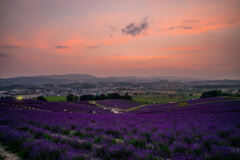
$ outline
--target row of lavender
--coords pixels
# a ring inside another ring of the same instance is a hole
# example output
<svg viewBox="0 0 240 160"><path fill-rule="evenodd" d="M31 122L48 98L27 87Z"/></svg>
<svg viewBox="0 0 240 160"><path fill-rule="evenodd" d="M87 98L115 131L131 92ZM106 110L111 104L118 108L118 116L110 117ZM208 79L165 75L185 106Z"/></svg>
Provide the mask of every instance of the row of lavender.
<svg viewBox="0 0 240 160"><path fill-rule="evenodd" d="M93 111L94 109L96 113L101 113L105 112L105 111L95 105L92 104L87 101L80 101L76 103L58 102L37 101L35 100L23 100L19 101L15 99L1 98L0 99L0 104L4 104L5 106L12 107L29 107L44 110L59 112L66 110L64 111L75 112L83 112L88 113ZM97 104L108 107L113 108L128 109L143 105L141 103L135 102L128 100L116 99L112 99L110 100L103 100L97 101ZM218 97L216 98L207 98L203 99L191 100L187 102L188 105L197 104L207 103L211 102L224 101L229 100L229 98L224 98ZM167 104L147 105L140 110L150 110L158 108L165 108L178 107L178 103L171 103Z"/></svg>
<svg viewBox="0 0 240 160"><path fill-rule="evenodd" d="M53 112L48 112L33 110L18 110L13 107L11 108L3 107L0 111L0 141L10 148L12 151L17 153L24 159L100 159L173 159L235 159L239 159L240 155L239 151L240 145L240 102L235 102L227 101L225 102L214 102L207 104L198 104L190 108L176 111L166 112L152 112L137 114L99 114L77 113Z"/></svg>
<svg viewBox="0 0 240 160"><path fill-rule="evenodd" d="M101 100L97 101L97 104L101 104L100 105L113 108L128 109L136 107L143 105L141 103L128 100L116 99L109 99L107 100ZM193 100L185 101L188 105L200 104L204 103L215 102L231 100L231 98L225 97L214 97L216 98L211 98L197 99ZM145 109L149 110L154 109L159 107L164 108L166 108L176 106L178 107L180 102L175 102L177 103L159 104L153 105L145 104L145 106L146 107L140 108L144 110Z"/></svg>
<svg viewBox="0 0 240 160"><path fill-rule="evenodd" d="M186 110L192 109L196 110L198 108L202 109L202 107L206 107L211 106L212 109L214 110L213 106L225 106L226 104L230 104L233 106L237 106L233 103L236 103L239 101L234 102L232 101L235 101L230 98L224 97L218 97L214 98L208 98L192 100L180 102L164 104L146 105L142 107L137 110L134 110L130 113L146 113L159 112L163 112L170 111L188 109ZM232 103L228 103L226 102L231 101ZM220 109L222 108L217 108L217 110ZM182 104L184 105L181 105Z"/></svg>
<svg viewBox="0 0 240 160"><path fill-rule="evenodd" d="M184 110L187 112L195 111L196 112L205 112L206 110L209 112L225 112L229 110L230 111L235 110L233 111L238 111L240 110L239 105L240 105L239 101L222 101L218 102L213 102L194 104L188 104L184 106L179 106L178 104L160 105L155 105L145 106L137 110L131 111L130 113L136 114L140 114L145 113L143 114L149 113L166 112L175 111L179 111Z"/></svg>
<svg viewBox="0 0 240 160"><path fill-rule="evenodd" d="M15 108L21 109L40 110L46 111L61 112L72 112L91 113L108 113L111 111L104 110L101 108L94 105L92 105L85 101L76 103L58 102L36 101L38 100L18 100L10 98L0 98L0 107Z"/></svg>

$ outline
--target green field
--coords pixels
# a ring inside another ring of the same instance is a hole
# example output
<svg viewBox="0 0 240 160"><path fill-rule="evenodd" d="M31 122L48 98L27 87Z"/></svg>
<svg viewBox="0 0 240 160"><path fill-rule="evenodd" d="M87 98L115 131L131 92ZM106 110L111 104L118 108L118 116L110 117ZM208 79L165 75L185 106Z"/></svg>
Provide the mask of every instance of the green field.
<svg viewBox="0 0 240 160"><path fill-rule="evenodd" d="M65 103L66 99L66 96L49 96L45 97L47 100L48 101L53 101L57 102L64 101Z"/></svg>

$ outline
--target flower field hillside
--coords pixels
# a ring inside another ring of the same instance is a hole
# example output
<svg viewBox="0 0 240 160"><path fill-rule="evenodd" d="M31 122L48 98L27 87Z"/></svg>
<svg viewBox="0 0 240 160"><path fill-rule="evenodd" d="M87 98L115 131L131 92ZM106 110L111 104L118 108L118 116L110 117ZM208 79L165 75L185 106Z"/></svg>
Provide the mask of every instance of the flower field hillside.
<svg viewBox="0 0 240 160"><path fill-rule="evenodd" d="M144 106L128 112L128 110L122 113L115 114L98 106L89 103L45 102L30 100L19 101L8 99L1 99L0 106L0 143L8 152L16 154L20 159L27 160L82 160L86 159L95 160L120 160L124 159L135 160L207 160L240 160L240 101L227 100L208 100L203 103L200 101L183 103L184 105L177 104L179 103ZM121 106L123 102L114 101L116 106ZM127 108L136 107L130 103ZM105 106L109 102L104 102Z"/></svg>

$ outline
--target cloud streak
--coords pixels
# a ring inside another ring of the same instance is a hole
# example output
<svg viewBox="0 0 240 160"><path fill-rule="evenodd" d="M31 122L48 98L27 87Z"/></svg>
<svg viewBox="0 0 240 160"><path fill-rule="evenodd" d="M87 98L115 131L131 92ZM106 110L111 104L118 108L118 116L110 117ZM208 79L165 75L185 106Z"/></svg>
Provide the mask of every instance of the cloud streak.
<svg viewBox="0 0 240 160"><path fill-rule="evenodd" d="M149 27L149 22L148 24L147 18L145 18L141 21L143 22L137 23L131 23L127 25L123 28L122 29L122 33L126 35L130 35L135 37L136 36L140 34Z"/></svg>
<svg viewBox="0 0 240 160"><path fill-rule="evenodd" d="M14 45L13 45L0 45L0 48L5 49L17 49L21 47Z"/></svg>
<svg viewBox="0 0 240 160"><path fill-rule="evenodd" d="M4 58L9 57L9 54L7 53L0 52L0 58Z"/></svg>
<svg viewBox="0 0 240 160"><path fill-rule="evenodd" d="M187 30L194 29L190 26L181 25L179 26L172 26L168 28L168 30L172 30L181 29Z"/></svg>
<svg viewBox="0 0 240 160"><path fill-rule="evenodd" d="M68 47L66 46L60 45L55 46L56 49L68 49Z"/></svg>

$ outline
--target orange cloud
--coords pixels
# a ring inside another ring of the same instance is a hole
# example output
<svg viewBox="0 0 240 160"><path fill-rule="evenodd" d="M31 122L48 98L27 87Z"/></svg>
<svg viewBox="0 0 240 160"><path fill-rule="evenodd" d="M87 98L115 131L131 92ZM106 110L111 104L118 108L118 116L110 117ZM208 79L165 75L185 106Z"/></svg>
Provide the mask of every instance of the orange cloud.
<svg viewBox="0 0 240 160"><path fill-rule="evenodd" d="M16 37L12 35L8 35L10 36L4 37L0 40L0 45L8 45L17 46L23 48L21 47L26 47L27 45L28 44L24 41L21 41L16 38Z"/></svg>
<svg viewBox="0 0 240 160"><path fill-rule="evenodd" d="M5 44L14 45L18 46L22 48L33 48L42 49L46 49L51 45L50 42L49 37L53 36L56 32L56 30L53 30L45 29L43 30L36 31L31 37L28 37L20 38L16 35L9 35L3 38L2 39L0 42L1 44Z"/></svg>
<svg viewBox="0 0 240 160"><path fill-rule="evenodd" d="M163 51L186 51L197 50L201 50L204 48L200 47L170 47L168 48L161 48L158 50Z"/></svg>
<svg viewBox="0 0 240 160"><path fill-rule="evenodd" d="M203 17L205 18L195 17L190 18L179 17L178 20L171 21L166 23L164 26L160 26L160 24L155 25L158 26L163 29L161 29L162 33L167 34L174 34L179 35L183 34L184 35L193 34L197 34L211 30L219 29L223 28L240 26L240 22L238 18L229 18L229 16L225 15L223 16L219 15L221 16Z"/></svg>

